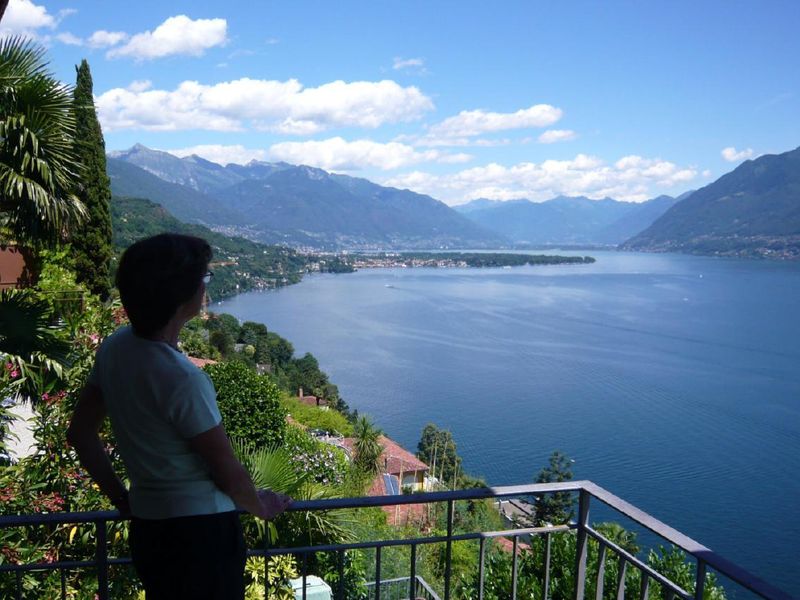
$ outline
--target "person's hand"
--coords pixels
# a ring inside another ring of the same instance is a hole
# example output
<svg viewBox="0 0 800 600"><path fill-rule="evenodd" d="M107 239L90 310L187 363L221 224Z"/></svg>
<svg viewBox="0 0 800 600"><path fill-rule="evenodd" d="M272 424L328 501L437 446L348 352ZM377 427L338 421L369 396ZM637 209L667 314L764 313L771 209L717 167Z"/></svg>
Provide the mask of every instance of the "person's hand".
<svg viewBox="0 0 800 600"><path fill-rule="evenodd" d="M286 495L268 490L258 490L258 496L261 506L261 510L258 516L266 520L271 520L284 511L292 502L292 498Z"/></svg>

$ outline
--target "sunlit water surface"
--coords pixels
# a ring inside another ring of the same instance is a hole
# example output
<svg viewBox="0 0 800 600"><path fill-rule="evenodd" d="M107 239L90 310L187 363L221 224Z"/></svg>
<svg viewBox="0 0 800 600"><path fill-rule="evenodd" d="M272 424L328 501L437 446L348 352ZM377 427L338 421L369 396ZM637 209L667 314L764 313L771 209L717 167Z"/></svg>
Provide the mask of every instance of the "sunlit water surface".
<svg viewBox="0 0 800 600"><path fill-rule="evenodd" d="M413 450L426 422L452 430L467 470L496 485L531 482L554 448L575 458L575 478L590 479L791 593L800 595L796 573L800 527L800 265L681 256L588 252L599 259L594 265L521 267L510 269L391 269L306 277L301 284L270 292L245 294L213 307L243 319L259 321L290 340L298 353L313 352L352 408L371 414L390 436Z"/></svg>

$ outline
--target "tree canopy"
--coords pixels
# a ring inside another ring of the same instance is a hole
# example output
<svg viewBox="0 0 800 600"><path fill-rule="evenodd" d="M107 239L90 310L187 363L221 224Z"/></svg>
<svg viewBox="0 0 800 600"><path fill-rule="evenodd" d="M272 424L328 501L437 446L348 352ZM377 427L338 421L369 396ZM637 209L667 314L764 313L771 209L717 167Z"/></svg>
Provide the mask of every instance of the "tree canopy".
<svg viewBox="0 0 800 600"><path fill-rule="evenodd" d="M74 92L73 110L75 122L75 144L77 156L84 168L80 179L76 181L75 194L87 209L87 218L72 241L73 256L78 281L86 284L92 292L104 299L108 298L110 291L110 265L113 254L112 229L110 210L111 192L110 181L106 173L106 162L105 145L100 124L97 118L93 97L93 82L88 62L84 59L77 69L77 80Z"/></svg>

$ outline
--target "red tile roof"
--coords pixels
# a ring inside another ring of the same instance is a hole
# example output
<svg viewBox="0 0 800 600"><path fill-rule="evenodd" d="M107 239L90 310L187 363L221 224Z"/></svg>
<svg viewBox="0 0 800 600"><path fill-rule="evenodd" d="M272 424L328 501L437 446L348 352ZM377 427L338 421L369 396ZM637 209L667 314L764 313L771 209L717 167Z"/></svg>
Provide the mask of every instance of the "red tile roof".
<svg viewBox="0 0 800 600"><path fill-rule="evenodd" d="M494 540L500 549L506 552L512 553L513 549L513 540L508 538L502 537L494 538ZM531 546L524 542L518 540L517 551L518 556L523 550L529 550Z"/></svg>
<svg viewBox="0 0 800 600"><path fill-rule="evenodd" d="M207 359L194 357L189 356L188 359L196 366L201 369L205 366L211 364L217 364L217 361L211 359Z"/></svg>
<svg viewBox="0 0 800 600"><path fill-rule="evenodd" d="M396 442L385 436L380 436L379 443L383 446L384 450L381 459L381 472L398 475L401 473L406 473L420 471L427 471L429 467L415 456ZM354 438L343 438L342 443L352 456L354 454Z"/></svg>

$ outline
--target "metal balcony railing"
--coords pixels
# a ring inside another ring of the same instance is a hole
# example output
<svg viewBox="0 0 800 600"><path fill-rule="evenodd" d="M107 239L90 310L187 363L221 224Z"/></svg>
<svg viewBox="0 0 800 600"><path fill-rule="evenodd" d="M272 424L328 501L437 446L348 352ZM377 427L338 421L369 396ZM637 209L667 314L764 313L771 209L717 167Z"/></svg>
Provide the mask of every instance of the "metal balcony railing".
<svg viewBox="0 0 800 600"><path fill-rule="evenodd" d="M419 504L445 504L447 513L446 534L411 539L363 540L350 543L287 548L269 547L248 550L251 556L269 557L292 554L305 564L309 556L321 552L338 554L338 584L333 591L336 600L346 600L344 588L344 555L347 550L375 550L374 581L367 585L369 598L451 599L453 585L451 568L453 543L466 540L476 540L478 547L478 600L483 600L487 540L502 537L512 539L511 598L516 599L518 578L518 544L535 536L544 536L544 567L541 577L542 600L550 599L551 566L550 537L566 531L575 531L575 581L573 595L574 600L584 600L588 580L595 586L595 598L600 600L609 593L604 588L604 573L611 560L617 561L619 575L613 595L620 600L631 597L648 600L651 582L659 585L665 599L703 600L708 572L713 571L753 594L769 600L790 600L790 596L590 481L499 487L393 496L348 498L295 502L289 511L318 511ZM513 527L507 530L458 533L454 531L454 508L457 502L486 499L530 498L560 492L578 494L578 517L576 522L550 527ZM96 571L98 580L98 597L103 600L109 599L109 566L130 564L130 557L108 557L107 525L122 518L117 512L103 512L0 516L0 529L49 525L94 523L96 527L96 552L93 560L27 564L0 564L0 577L16 577L16 599L24 598L21 582L23 572L59 572L61 576L61 598L66 599L67 573L87 569ZM597 501L654 533L666 542L682 549L695 564L695 583L693 591L686 590L595 530L589 523L590 505ZM416 574L418 548L429 544L445 544L445 559L442 591L435 592ZM383 548L408 547L410 556L408 577L381 580L381 556ZM597 544L598 564L596 572L587 574L587 554L590 541ZM639 590L626 590L625 572L635 568L641 573ZM264 573L265 597L269 598L269 582ZM405 593L398 596L397 587L405 585ZM387 582L395 590L390 597ZM301 569L304 582L307 573Z"/></svg>

